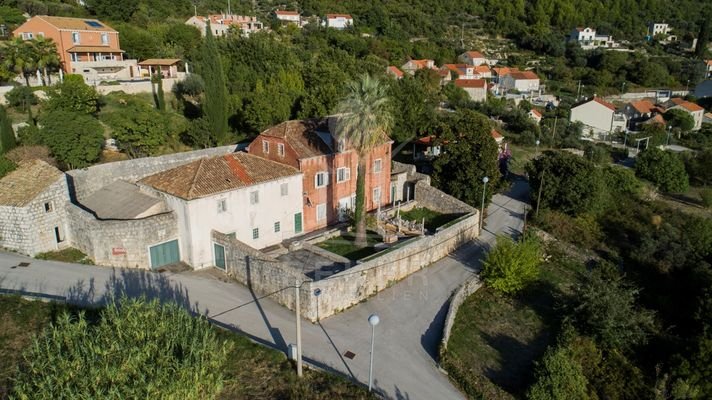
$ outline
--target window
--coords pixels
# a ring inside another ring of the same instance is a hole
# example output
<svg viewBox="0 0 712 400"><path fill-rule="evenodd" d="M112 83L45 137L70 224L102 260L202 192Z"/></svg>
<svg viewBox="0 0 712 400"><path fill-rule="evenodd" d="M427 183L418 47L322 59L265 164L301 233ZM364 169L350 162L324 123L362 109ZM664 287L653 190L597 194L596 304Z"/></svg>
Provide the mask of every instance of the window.
<svg viewBox="0 0 712 400"><path fill-rule="evenodd" d="M277 148L278 154L279 156L284 157L285 153L285 149L284 144L280 143L279 143Z"/></svg>
<svg viewBox="0 0 712 400"><path fill-rule="evenodd" d="M373 173L380 173L382 170L382 160L380 159L376 159L373 163Z"/></svg>
<svg viewBox="0 0 712 400"><path fill-rule="evenodd" d="M255 239L259 239L259 228L254 228L252 231L252 238Z"/></svg>
<svg viewBox="0 0 712 400"><path fill-rule="evenodd" d="M218 213L222 213L227 211L227 204L225 199L219 199L217 205Z"/></svg>
<svg viewBox="0 0 712 400"><path fill-rule="evenodd" d="M79 60L78 54L76 53L70 53L71 55L71 61L76 62L80 61Z"/></svg>
<svg viewBox="0 0 712 400"><path fill-rule="evenodd" d="M328 185L328 173L326 172L318 172L315 176L315 186L316 188L320 188L325 186Z"/></svg>
<svg viewBox="0 0 712 400"><path fill-rule="evenodd" d="M51 202L45 202L44 205L45 212L47 212L48 213L53 211L53 203Z"/></svg>
<svg viewBox="0 0 712 400"><path fill-rule="evenodd" d="M105 45L107 45L109 44L109 40L108 33L102 33L101 36L101 43Z"/></svg>
<svg viewBox="0 0 712 400"><path fill-rule="evenodd" d="M280 187L281 196L287 196L288 194L288 183L282 183Z"/></svg>
<svg viewBox="0 0 712 400"><path fill-rule="evenodd" d="M25 32L27 33L22 33L22 38L25 40L32 40L33 38L33 33L29 32Z"/></svg>
<svg viewBox="0 0 712 400"><path fill-rule="evenodd" d="M380 206L381 204L381 188L379 187L373 189L373 201L375 205Z"/></svg>
<svg viewBox="0 0 712 400"><path fill-rule="evenodd" d="M326 219L326 204L318 204L316 210L317 208L317 221L321 221Z"/></svg>
<svg viewBox="0 0 712 400"><path fill-rule="evenodd" d="M74 44L79 44L80 42L80 36L79 32L72 32L72 40Z"/></svg>
<svg viewBox="0 0 712 400"><path fill-rule="evenodd" d="M270 149L269 142L267 140L263 140L262 142L263 146L263 153L268 154Z"/></svg>
<svg viewBox="0 0 712 400"><path fill-rule="evenodd" d="M342 182L350 180L350 168L344 167L342 167L337 169L337 182Z"/></svg>
<svg viewBox="0 0 712 400"><path fill-rule="evenodd" d="M258 204L259 202L259 192L257 191L252 191L254 192L250 192L250 204Z"/></svg>
<svg viewBox="0 0 712 400"><path fill-rule="evenodd" d="M274 223L274 232L280 232L281 228L281 225L279 221Z"/></svg>

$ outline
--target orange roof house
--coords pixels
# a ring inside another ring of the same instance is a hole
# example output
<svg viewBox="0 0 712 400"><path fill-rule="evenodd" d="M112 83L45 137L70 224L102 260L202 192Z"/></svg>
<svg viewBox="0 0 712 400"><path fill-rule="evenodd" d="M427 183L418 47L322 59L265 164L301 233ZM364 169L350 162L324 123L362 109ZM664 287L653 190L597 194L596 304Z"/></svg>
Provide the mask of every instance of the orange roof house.
<svg viewBox="0 0 712 400"><path fill-rule="evenodd" d="M44 37L53 41L56 45L62 70L67 73L82 74L86 80L119 79L129 79L135 72L135 60L125 60L120 45L118 32L99 20L88 18L74 18L37 15L28 20L12 32L14 36L28 41L38 37Z"/></svg>
<svg viewBox="0 0 712 400"><path fill-rule="evenodd" d="M388 74L395 77L397 79L401 79L404 75L404 73L399 69L395 66L388 66L386 72Z"/></svg>

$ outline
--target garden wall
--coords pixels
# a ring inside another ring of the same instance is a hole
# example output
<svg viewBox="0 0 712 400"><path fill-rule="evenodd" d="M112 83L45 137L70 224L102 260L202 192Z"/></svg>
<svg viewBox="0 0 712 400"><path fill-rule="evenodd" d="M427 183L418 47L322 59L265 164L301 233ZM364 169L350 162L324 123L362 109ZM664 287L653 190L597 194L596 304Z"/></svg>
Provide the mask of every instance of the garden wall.
<svg viewBox="0 0 712 400"><path fill-rule="evenodd" d="M440 348L440 356L446 351L449 339L459 308L469 296L476 292L482 285L482 283L478 277L474 277L461 285L454 293L451 298L446 318L444 324L443 335Z"/></svg>

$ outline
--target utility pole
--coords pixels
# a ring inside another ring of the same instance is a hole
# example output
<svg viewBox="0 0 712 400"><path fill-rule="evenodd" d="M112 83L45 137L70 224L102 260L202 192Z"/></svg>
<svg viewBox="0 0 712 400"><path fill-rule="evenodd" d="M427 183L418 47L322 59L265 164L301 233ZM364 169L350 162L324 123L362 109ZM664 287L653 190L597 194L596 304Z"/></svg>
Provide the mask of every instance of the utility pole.
<svg viewBox="0 0 712 400"><path fill-rule="evenodd" d="M231 13L231 7L230 0L228 0L228 14L229 16L233 15Z"/></svg>
<svg viewBox="0 0 712 400"><path fill-rule="evenodd" d="M542 190L543 186L544 171L542 171L542 174L540 180L540 185L538 193L537 202L537 206L535 216L538 218L540 206Z"/></svg>
<svg viewBox="0 0 712 400"><path fill-rule="evenodd" d="M555 118L555 122L553 127L552 136L552 142L555 138L556 131L558 119L558 115L556 115Z"/></svg>
<svg viewBox="0 0 712 400"><path fill-rule="evenodd" d="M296 323L296 348L297 346L296 355L297 373L298 377L302 377L302 360L301 337L300 310L300 290L301 282L297 278L295 286L295 301Z"/></svg>

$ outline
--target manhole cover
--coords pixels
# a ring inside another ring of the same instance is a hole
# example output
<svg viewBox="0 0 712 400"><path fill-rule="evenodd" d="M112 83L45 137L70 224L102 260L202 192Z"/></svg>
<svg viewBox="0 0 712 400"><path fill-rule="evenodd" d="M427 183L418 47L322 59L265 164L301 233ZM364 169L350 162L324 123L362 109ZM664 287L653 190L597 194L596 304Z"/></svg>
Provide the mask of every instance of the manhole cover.
<svg viewBox="0 0 712 400"><path fill-rule="evenodd" d="M348 351L344 353L344 357L348 358L349 359L353 360L356 355L356 354L350 351Z"/></svg>

